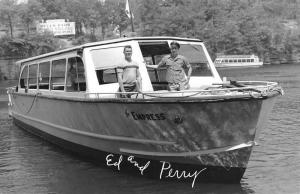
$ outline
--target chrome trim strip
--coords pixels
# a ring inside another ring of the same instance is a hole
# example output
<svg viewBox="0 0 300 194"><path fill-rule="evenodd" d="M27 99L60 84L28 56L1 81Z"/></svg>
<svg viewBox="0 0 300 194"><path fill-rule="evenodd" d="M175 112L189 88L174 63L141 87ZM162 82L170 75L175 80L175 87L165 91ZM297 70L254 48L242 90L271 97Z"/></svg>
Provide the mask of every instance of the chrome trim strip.
<svg viewBox="0 0 300 194"><path fill-rule="evenodd" d="M77 130L71 128L65 127L48 122L37 119L23 115L13 112L12 114L13 118L15 116L21 117L28 120L36 122L53 127L61 130L66 131L70 133L74 133L80 135L87 136L95 138L108 140L117 141L123 141L132 143L151 144L170 145L174 145L175 143L176 142L160 141L145 139L139 139L127 137L116 136L104 135L96 134L88 132L85 132Z"/></svg>
<svg viewBox="0 0 300 194"><path fill-rule="evenodd" d="M151 156L170 157L181 157L192 156L196 156L204 154L214 154L214 153L231 151L243 148L255 146L255 142L251 142L253 141L247 143L243 143L235 146L227 146L222 148L218 148L206 150L197 151L189 152L167 153L169 152L153 152L137 150L122 148L120 148L120 152L128 154L139 155Z"/></svg>

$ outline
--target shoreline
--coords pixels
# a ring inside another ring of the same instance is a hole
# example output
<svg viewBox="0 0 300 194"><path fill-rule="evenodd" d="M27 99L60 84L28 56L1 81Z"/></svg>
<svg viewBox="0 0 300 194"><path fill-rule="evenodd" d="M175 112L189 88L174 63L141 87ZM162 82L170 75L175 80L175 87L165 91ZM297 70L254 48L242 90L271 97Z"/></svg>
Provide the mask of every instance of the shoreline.
<svg viewBox="0 0 300 194"><path fill-rule="evenodd" d="M0 95L0 102L8 102L8 96L6 95Z"/></svg>

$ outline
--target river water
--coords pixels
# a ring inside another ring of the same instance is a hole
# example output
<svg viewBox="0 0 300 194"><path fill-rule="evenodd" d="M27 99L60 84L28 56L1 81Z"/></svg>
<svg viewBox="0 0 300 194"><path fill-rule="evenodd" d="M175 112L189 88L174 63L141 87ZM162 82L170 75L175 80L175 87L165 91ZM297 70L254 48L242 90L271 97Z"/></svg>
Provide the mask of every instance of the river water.
<svg viewBox="0 0 300 194"><path fill-rule="evenodd" d="M113 171L75 156L20 129L13 124L7 113L7 103L3 90L6 86L15 84L14 81L0 81L0 194L18 193L22 194L57 193L65 194L128 193L138 194L143 193L205 193L209 194L240 193L300 193L300 77L300 65L271 65L259 68L233 69L219 70L220 74L228 79L241 80L278 81L284 90L286 94L278 98L264 130L260 134L258 145L254 149L249 162L248 167L240 184L204 184L196 183L193 189L190 182L173 181L169 182L138 177Z"/></svg>

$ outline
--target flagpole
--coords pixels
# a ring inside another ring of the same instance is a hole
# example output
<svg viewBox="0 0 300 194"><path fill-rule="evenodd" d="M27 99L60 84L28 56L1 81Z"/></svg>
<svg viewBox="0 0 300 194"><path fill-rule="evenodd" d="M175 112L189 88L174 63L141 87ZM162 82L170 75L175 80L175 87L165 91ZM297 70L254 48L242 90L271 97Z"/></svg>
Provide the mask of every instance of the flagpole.
<svg viewBox="0 0 300 194"><path fill-rule="evenodd" d="M134 32L134 27L133 22L132 13L130 11L131 19L131 24L132 32Z"/></svg>
<svg viewBox="0 0 300 194"><path fill-rule="evenodd" d="M134 32L133 18L132 12L130 6L130 0L128 0L128 4L130 12L130 16L131 24L132 32Z"/></svg>

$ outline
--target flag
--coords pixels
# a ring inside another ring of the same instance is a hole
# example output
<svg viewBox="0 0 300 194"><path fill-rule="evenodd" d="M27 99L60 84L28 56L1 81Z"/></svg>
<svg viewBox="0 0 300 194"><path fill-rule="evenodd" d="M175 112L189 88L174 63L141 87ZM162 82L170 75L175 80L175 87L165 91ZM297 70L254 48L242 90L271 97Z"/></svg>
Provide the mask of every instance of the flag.
<svg viewBox="0 0 300 194"><path fill-rule="evenodd" d="M131 15L133 18L133 14L132 14L130 9L129 2L130 1L126 0L125 12L129 19L130 17L131 19Z"/></svg>

